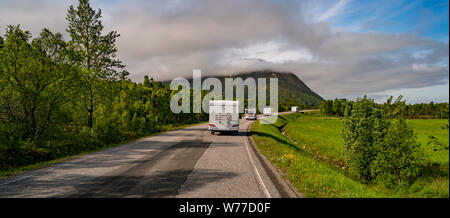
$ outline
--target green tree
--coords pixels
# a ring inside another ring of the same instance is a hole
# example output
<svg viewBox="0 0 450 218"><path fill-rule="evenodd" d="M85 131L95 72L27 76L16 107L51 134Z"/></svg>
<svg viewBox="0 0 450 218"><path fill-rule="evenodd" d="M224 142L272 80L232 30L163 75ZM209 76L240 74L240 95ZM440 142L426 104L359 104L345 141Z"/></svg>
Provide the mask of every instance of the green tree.
<svg viewBox="0 0 450 218"><path fill-rule="evenodd" d="M386 130L386 134L377 140L374 146L376 150L376 157L371 167L372 175L378 182L390 187L403 184L410 185L420 173L422 168L426 165L426 159L424 158L424 154L419 143L417 143L413 130L409 127L404 119L400 117L400 119L393 121L390 126Z"/></svg>
<svg viewBox="0 0 450 218"><path fill-rule="evenodd" d="M82 68L82 79L81 83L83 86L80 90L81 97L88 113L88 127L93 128L95 106L101 101L101 95L106 91L101 80L115 81L126 79L128 72L123 70L124 66L120 60L116 58L117 49L115 45L116 39L120 36L116 31L112 31L102 36L103 27L101 20L101 10L96 11L92 9L88 0L80 0L77 9L70 5L66 19L70 22L67 30L70 34L71 40L69 44L74 51L78 66Z"/></svg>
<svg viewBox="0 0 450 218"><path fill-rule="evenodd" d="M409 184L419 175L421 170L426 165L426 160L422 151L411 128L407 126L406 117L407 107L401 95L396 101L392 102L392 97L387 100L381 107L365 97L356 101L353 105L351 112L346 114L342 135L344 139L344 147L343 152L347 162L351 168L360 178L369 182L376 181L390 187L401 184Z"/></svg>
<svg viewBox="0 0 450 218"><path fill-rule="evenodd" d="M20 132L22 139L30 141L34 143L39 142L53 124L53 117L59 108L60 103L59 92L65 77L65 67L63 56L65 45L61 34L53 34L49 30L45 29L41 32L40 36L29 43L31 36L29 32L21 30L19 26L9 26L6 32L6 42L2 51L2 56L1 60L4 71L3 89L1 93L1 97L3 104L1 110L8 115L8 122L11 126L19 129L15 132Z"/></svg>
<svg viewBox="0 0 450 218"><path fill-rule="evenodd" d="M371 182L372 179L371 168L372 163L376 156L374 145L378 134L383 134L382 130L388 125L382 119L382 112L376 108L374 101L365 97L357 100L353 105L352 112L347 114L344 121L344 127L342 131L342 135L344 140L344 146L343 153L346 161L358 178Z"/></svg>
<svg viewBox="0 0 450 218"><path fill-rule="evenodd" d="M319 106L320 112L324 114L329 114L329 115L333 114L333 101L331 100L325 100L324 102L323 100Z"/></svg>

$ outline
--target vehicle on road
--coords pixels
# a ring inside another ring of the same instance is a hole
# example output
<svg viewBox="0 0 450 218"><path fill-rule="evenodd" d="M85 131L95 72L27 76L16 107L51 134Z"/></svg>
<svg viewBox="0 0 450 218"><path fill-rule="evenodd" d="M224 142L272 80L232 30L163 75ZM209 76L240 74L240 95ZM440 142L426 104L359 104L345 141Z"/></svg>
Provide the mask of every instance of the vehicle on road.
<svg viewBox="0 0 450 218"><path fill-rule="evenodd" d="M291 112L299 112L299 107L298 106L294 106L291 108Z"/></svg>
<svg viewBox="0 0 450 218"><path fill-rule="evenodd" d="M266 107L267 108L263 108L263 114L266 116L272 116L273 112L272 114L272 108Z"/></svg>
<svg viewBox="0 0 450 218"><path fill-rule="evenodd" d="M209 116L209 129L213 135L216 132L232 132L237 135L239 132L239 101L229 101L223 100L225 101L210 101Z"/></svg>
<svg viewBox="0 0 450 218"><path fill-rule="evenodd" d="M257 120L257 117L256 108L248 108L246 109L245 110L245 119L248 120Z"/></svg>

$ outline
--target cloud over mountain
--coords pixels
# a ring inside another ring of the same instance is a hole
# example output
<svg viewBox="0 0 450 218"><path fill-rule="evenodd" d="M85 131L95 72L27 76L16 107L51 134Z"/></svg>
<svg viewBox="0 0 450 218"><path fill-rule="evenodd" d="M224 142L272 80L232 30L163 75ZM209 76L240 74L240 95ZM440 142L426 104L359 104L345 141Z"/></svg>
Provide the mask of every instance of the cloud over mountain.
<svg viewBox="0 0 450 218"><path fill-rule="evenodd" d="M119 55L131 73L130 77L135 80L141 80L146 73L157 79L165 80L177 76L190 76L193 69L202 69L205 75L226 74L265 69L294 72L314 90L326 97L352 96L361 93L378 93L388 90L407 88L418 88L446 84L449 76L448 59L449 47L448 43L423 37L416 33L354 32L340 28L333 28L328 19L332 19L347 2L342 0L339 5L326 11L313 22L305 11L298 9L311 2L300 3L293 1L248 0L225 1L221 0L178 0L160 1L129 0L112 2L94 1L94 7L102 7L104 14L104 22L107 29L116 30L121 34L118 44ZM0 3L0 25L20 23L49 28L55 31L64 32L64 18L68 4L48 0L34 1L8 1ZM33 6L43 8L35 10ZM32 15L24 16L25 12Z"/></svg>

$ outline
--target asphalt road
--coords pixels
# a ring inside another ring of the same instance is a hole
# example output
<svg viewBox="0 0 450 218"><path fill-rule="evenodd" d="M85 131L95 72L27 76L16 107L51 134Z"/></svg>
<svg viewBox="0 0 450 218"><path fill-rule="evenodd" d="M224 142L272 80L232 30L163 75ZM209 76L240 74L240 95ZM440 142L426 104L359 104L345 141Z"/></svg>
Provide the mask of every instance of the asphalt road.
<svg viewBox="0 0 450 218"><path fill-rule="evenodd" d="M218 134L212 135L207 129L207 123L150 137L109 149L81 156L65 161L49 165L40 169L29 171L7 179L0 180L0 197L54 197L58 198L71 197L153 197L248 198L282 197L281 195L249 145L248 128L252 121L240 120L240 135Z"/></svg>

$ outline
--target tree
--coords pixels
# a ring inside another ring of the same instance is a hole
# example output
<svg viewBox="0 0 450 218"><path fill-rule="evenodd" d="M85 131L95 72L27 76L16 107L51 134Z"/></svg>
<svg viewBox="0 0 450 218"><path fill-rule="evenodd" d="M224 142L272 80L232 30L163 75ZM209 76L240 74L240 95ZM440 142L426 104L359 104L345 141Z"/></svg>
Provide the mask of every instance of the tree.
<svg viewBox="0 0 450 218"><path fill-rule="evenodd" d="M9 26L6 32L6 42L2 51L1 65L4 66L4 74L3 89L0 94L3 104L0 110L7 113L8 120L7 122L20 129L21 138L35 143L39 141L51 125L52 118L58 108L58 97L60 92L61 84L65 77L63 68L64 62L61 58L65 45L61 34L53 34L49 30L45 29L41 32L40 36L29 43L31 36L29 32L21 30L19 26Z"/></svg>
<svg viewBox="0 0 450 218"><path fill-rule="evenodd" d="M344 140L344 146L343 153L346 161L357 176L362 179L371 182L372 178L370 169L373 161L376 157L376 154L374 150L374 143L376 140L377 134L382 134L382 131L388 124L382 120L382 112L375 107L375 103L371 100L365 97L362 99L358 99L353 105L352 113L347 113L344 122L344 127L342 131L342 135Z"/></svg>
<svg viewBox="0 0 450 218"><path fill-rule="evenodd" d="M320 112L324 114L332 114L333 112L333 101L331 100L324 100L326 101L322 101L319 107L320 108Z"/></svg>
<svg viewBox="0 0 450 218"><path fill-rule="evenodd" d="M91 8L88 0L79 0L79 4L76 9L72 6L69 7L68 13L66 18L69 22L69 26L67 30L70 34L71 40L69 44L74 51L78 66L82 68L82 83L84 87L80 89L83 102L88 113L88 126L92 129L94 120L94 112L101 95L104 91L101 80L114 81L126 79L128 72L121 70L125 67L120 60L116 58L117 49L115 45L116 39L120 36L116 31L112 31L103 36L102 33L104 27L101 22L101 10L96 11Z"/></svg>
<svg viewBox="0 0 450 218"><path fill-rule="evenodd" d="M396 101L392 102L392 97L381 107L365 97L356 101L350 113L346 113L342 135L344 139L344 147L343 152L346 160L350 167L360 178L369 182L376 181L388 186L393 186L401 184L407 184L413 181L419 174L423 166L426 164L423 152L420 147L411 128L407 126L406 117L406 105L401 95Z"/></svg>
<svg viewBox="0 0 450 218"><path fill-rule="evenodd" d="M376 156L371 167L372 175L378 182L389 187L392 187L403 184L407 185L412 183L415 178L419 175L421 170L427 163L419 143L417 143L413 130L407 125L406 121L402 116L400 118L390 123L389 127L385 129L385 133L382 138L379 137L376 141L374 147L376 152Z"/></svg>

